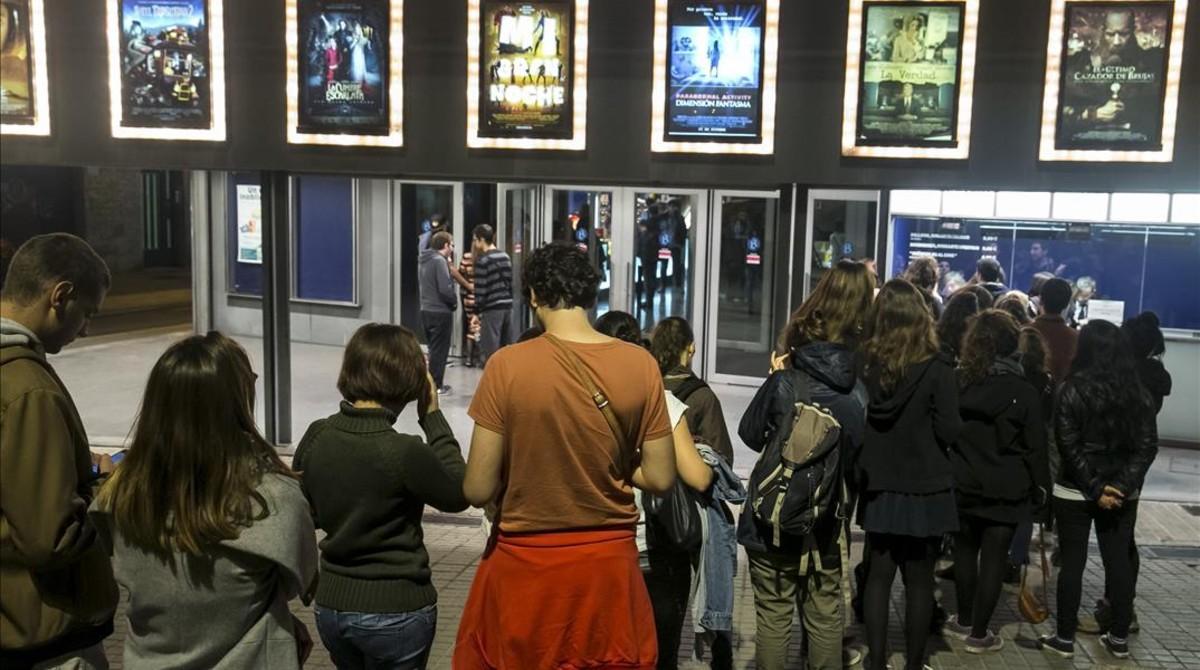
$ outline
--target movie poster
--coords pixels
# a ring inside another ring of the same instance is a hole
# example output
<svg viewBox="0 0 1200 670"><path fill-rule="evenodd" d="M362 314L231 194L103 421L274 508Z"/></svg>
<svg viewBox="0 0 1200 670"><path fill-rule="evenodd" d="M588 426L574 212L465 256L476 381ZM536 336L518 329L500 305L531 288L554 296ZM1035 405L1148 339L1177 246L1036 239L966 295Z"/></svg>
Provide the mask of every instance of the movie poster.
<svg viewBox="0 0 1200 670"><path fill-rule="evenodd" d="M1162 150L1162 130L1167 63L1173 8L1172 2L1072 2L1066 4L1063 41L1063 53L1055 149Z"/></svg>
<svg viewBox="0 0 1200 670"><path fill-rule="evenodd" d="M0 6L0 122L5 124L32 125L36 121L34 72L33 62L34 54L31 31L32 11L29 0L4 0Z"/></svg>
<svg viewBox="0 0 1200 670"><path fill-rule="evenodd" d="M668 77L665 140L678 139L743 142L761 139L763 75L764 7L762 2L711 2L679 0L668 4Z"/></svg>
<svg viewBox="0 0 1200 670"><path fill-rule="evenodd" d="M863 34L858 116L855 139L856 146L903 146L952 148L958 146L957 123L964 11L963 3L894 2L878 3L866 2L863 9Z"/></svg>
<svg viewBox="0 0 1200 670"><path fill-rule="evenodd" d="M481 4L481 20L479 136L560 139L570 139L573 133L573 0L530 2L499 2L484 0Z"/></svg>
<svg viewBox="0 0 1200 670"><path fill-rule="evenodd" d="M252 184L240 184L236 186L237 202L236 206L237 218L237 262L252 264L262 264L262 219L261 186Z"/></svg>
<svg viewBox="0 0 1200 670"><path fill-rule="evenodd" d="M121 64L121 127L191 128L206 129L212 126L209 70L210 62L209 26L206 0L117 0L119 9Z"/></svg>
<svg viewBox="0 0 1200 670"><path fill-rule="evenodd" d="M389 64L390 0L299 0L297 4L298 22L299 131L305 133L384 135L389 134Z"/></svg>

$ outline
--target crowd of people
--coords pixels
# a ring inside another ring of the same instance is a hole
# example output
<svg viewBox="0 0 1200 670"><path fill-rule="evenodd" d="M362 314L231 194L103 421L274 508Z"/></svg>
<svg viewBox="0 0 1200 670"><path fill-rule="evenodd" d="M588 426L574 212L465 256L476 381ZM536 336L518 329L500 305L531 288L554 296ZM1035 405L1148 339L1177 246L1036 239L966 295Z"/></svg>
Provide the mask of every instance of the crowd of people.
<svg viewBox="0 0 1200 670"><path fill-rule="evenodd" d="M474 301L481 316L486 366L468 412L474 423L467 460L440 407L439 346L430 341L429 362L414 333L398 325L366 324L347 343L336 386L342 399L335 412L308 427L289 467L259 432L253 414L256 375L243 348L219 332L187 337L171 345L154 366L121 464L93 457L71 396L46 359L86 332L111 283L106 265L84 241L64 233L34 237L14 255L0 298L0 435L0 662L13 668L107 668L101 642L112 633L120 585L128 594L125 668L299 667L315 648L307 625L289 612L290 601L314 602L318 638L338 668L425 668L437 627L438 601L421 523L426 505L449 512L483 507L491 530L462 613L453 651L454 668L675 668L689 611L698 650L717 668L732 668L737 545L746 549L754 598L756 668L786 668L794 616L800 614L809 668L888 668L889 651L903 651L907 670L924 668L936 610L935 565L950 539L957 602L942 630L974 653L996 652L1006 643L991 626L1010 561L1026 563L1034 523L1054 524L1060 559L1054 632L1038 639L1046 653L1073 655L1090 529L1096 529L1106 582L1094 621L1102 646L1116 658L1128 658L1139 564L1134 538L1140 489L1157 449L1156 413L1171 390L1157 318L1145 313L1118 325L1094 320L1074 331L1064 319L1072 287L1050 278L1034 298L998 288L984 275L939 304L937 264L922 258L880 288L873 270L861 262L840 260L790 318L766 367L771 371L736 427L740 439L759 456L747 481L733 474L733 446L717 394L691 369L696 337L686 320L672 316L644 334L632 314L609 312L592 322L600 276L585 254L568 243L552 243L528 254L520 284L539 325L506 347L509 307L493 295L494 232L475 228ZM423 268L445 308L455 299L445 233L433 233ZM897 571L904 588L904 649L888 650L889 600ZM423 435L402 435L393 426L408 405L415 405ZM853 610L865 625L866 651L845 644ZM866 534L860 567L850 566L850 530L856 523ZM428 332L440 328L442 309L423 309Z"/></svg>

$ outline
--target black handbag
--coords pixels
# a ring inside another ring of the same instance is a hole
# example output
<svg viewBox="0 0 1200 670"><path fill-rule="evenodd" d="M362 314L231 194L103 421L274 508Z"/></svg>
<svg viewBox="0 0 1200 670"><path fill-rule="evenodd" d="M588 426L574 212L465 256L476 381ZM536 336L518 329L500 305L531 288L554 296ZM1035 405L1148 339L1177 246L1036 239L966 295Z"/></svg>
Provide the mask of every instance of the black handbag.
<svg viewBox="0 0 1200 670"><path fill-rule="evenodd" d="M688 486L677 477L671 489L663 495L644 494L643 501L646 517L647 531L647 543L652 548L671 548L692 553L699 551L703 538L700 514L696 496Z"/></svg>

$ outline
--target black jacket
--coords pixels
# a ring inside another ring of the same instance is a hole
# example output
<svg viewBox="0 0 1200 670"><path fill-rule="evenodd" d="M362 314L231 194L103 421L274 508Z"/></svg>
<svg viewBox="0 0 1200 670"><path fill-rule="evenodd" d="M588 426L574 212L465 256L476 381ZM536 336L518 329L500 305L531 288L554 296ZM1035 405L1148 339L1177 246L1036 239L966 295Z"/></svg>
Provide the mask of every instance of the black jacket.
<svg viewBox="0 0 1200 670"><path fill-rule="evenodd" d="M892 392L884 392L876 374L868 374L866 383L870 398L864 444L858 464L862 488L869 492L887 491L908 494L928 494L953 489L954 480L947 452L961 430L956 379L949 360L940 354L927 361L913 365Z"/></svg>
<svg viewBox="0 0 1200 670"><path fill-rule="evenodd" d="M1139 380L1150 395L1153 401L1156 414L1161 411L1164 399L1171 394L1172 386L1172 377L1160 360L1153 358L1147 358L1137 361L1137 369Z"/></svg>
<svg viewBox="0 0 1200 670"><path fill-rule="evenodd" d="M1135 413L1136 429L1132 441L1119 437L1107 417L1114 405L1109 388L1085 373L1071 375L1061 386L1056 401L1054 423L1055 437L1061 461L1056 483L1080 491L1091 500L1098 500L1105 485L1113 486L1128 496L1141 490L1146 474L1156 456L1158 448L1157 430L1150 396L1143 390L1144 399L1141 407L1124 407L1118 410Z"/></svg>
<svg viewBox="0 0 1200 670"><path fill-rule="evenodd" d="M964 426L950 452L956 490L960 493L1022 505L1029 503L1039 506L1047 500L1050 490L1050 478L1047 451L1047 432L1043 417L1040 392L1024 378L1019 362L1014 359L999 360L987 377L960 390L959 412Z"/></svg>
<svg viewBox="0 0 1200 670"><path fill-rule="evenodd" d="M806 381L812 402L828 410L840 422L842 433L841 451L843 472L846 464L861 447L864 437L866 392L857 378L854 356L851 350L839 344L818 341L793 350L790 355L791 369L773 373L758 391L740 422L738 433L744 443L756 452L761 452L784 422L790 417L797 399L797 384ZM750 551L766 552L770 531L757 527L749 503L743 507L738 526L738 541ZM823 557L837 555L836 538L836 522L832 515L826 523L818 523L814 532ZM802 538L784 537L781 549L786 553L800 553Z"/></svg>

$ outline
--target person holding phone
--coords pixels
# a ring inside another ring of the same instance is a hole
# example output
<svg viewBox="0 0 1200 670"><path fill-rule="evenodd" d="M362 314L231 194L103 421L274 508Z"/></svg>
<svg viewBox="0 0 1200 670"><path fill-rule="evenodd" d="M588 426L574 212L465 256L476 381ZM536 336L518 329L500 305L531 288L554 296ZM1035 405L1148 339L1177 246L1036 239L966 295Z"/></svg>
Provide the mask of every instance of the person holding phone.
<svg viewBox="0 0 1200 670"><path fill-rule="evenodd" d="M424 544L421 520L426 504L448 512L460 512L468 506L461 489L466 466L456 439L439 407L437 388L427 368L416 336L405 327L373 323L360 327L346 347L337 386L343 398L337 413L313 423L301 440L294 459L317 526L327 533L321 544L321 575L316 597L316 618L320 637L338 668L387 668L396 670L424 667L430 652L437 623L437 591L432 582L429 556ZM415 402L424 437L400 434L392 427L406 406Z"/></svg>
<svg viewBox="0 0 1200 670"><path fill-rule="evenodd" d="M298 596L307 601L316 577L315 531L297 478L258 431L253 414L255 377L244 349L218 331L186 338L169 347L152 368L126 459L112 473L89 510L103 544L111 555L115 578L129 593L123 666L132 670L177 667L299 667L311 652L312 642L304 623L290 613L289 602Z"/></svg>

